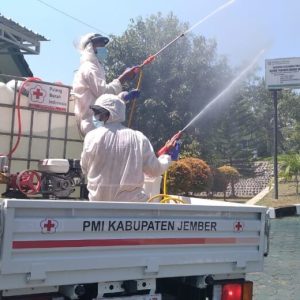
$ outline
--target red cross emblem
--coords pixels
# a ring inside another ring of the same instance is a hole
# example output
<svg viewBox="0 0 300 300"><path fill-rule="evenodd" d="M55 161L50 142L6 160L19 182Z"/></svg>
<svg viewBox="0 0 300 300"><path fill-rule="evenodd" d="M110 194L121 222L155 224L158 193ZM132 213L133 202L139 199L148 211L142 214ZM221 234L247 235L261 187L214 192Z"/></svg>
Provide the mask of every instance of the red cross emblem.
<svg viewBox="0 0 300 300"><path fill-rule="evenodd" d="M44 102L44 99L46 95L46 91L39 85L38 85L31 89L30 88L30 92L29 92L31 100L34 102L38 102L40 103Z"/></svg>
<svg viewBox="0 0 300 300"><path fill-rule="evenodd" d="M42 96L43 96L43 92L41 92L41 91L38 87L34 92L33 90L33 94L36 98L37 99L41 98L39 97Z"/></svg>
<svg viewBox="0 0 300 300"><path fill-rule="evenodd" d="M58 222L56 220L45 218L47 219L42 220L40 224L42 234L43 233L55 233L56 231L57 226L58 228Z"/></svg>
<svg viewBox="0 0 300 300"><path fill-rule="evenodd" d="M243 231L244 229L244 223L240 221L237 221L235 222L233 227L234 231L239 232Z"/></svg>

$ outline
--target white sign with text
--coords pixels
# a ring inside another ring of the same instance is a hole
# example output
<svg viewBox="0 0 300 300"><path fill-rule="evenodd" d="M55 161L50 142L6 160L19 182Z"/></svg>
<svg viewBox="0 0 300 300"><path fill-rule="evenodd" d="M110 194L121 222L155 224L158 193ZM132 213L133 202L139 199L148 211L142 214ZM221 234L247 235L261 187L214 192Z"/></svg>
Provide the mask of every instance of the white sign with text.
<svg viewBox="0 0 300 300"><path fill-rule="evenodd" d="M300 88L300 57L295 57L293 58L267 59L265 62L265 75L266 85L268 89L296 88Z"/></svg>
<svg viewBox="0 0 300 300"><path fill-rule="evenodd" d="M29 106L34 108L41 109L57 111L66 112L68 107L69 90L70 89L64 86L54 85L36 82L30 82L26 85L26 89L28 92Z"/></svg>

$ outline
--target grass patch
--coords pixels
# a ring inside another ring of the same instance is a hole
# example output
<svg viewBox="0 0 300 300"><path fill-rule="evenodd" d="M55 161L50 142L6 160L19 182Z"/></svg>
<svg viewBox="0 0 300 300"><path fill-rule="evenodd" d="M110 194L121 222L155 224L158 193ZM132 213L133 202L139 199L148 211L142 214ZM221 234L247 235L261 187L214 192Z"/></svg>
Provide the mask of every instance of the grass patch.
<svg viewBox="0 0 300 300"><path fill-rule="evenodd" d="M278 188L278 199L274 199L274 189L273 189L262 199L258 202L255 204L264 206L277 208L278 207L287 206L295 204L300 204L300 194L296 195L296 192L295 183L279 183Z"/></svg>

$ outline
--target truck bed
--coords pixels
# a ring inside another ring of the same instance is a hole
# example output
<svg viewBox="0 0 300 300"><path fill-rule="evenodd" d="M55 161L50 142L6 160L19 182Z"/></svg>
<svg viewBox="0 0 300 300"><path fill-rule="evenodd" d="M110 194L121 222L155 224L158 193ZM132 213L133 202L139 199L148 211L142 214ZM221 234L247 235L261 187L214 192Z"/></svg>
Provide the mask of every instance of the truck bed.
<svg viewBox="0 0 300 300"><path fill-rule="evenodd" d="M266 207L253 206L192 198L184 198L190 204L126 203L96 202L61 200L23 200L3 199L1 207L1 241L0 290L53 287L77 283L101 282L136 279L161 278L200 275L244 273L262 271L266 240L265 231Z"/></svg>

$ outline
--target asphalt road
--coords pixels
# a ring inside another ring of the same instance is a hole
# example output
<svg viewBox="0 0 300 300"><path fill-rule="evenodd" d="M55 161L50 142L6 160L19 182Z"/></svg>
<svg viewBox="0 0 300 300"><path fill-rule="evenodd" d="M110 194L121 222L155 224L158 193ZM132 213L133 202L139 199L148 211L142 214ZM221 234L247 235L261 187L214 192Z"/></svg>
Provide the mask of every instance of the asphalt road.
<svg viewBox="0 0 300 300"><path fill-rule="evenodd" d="M300 216L288 217L280 219L275 219L271 220L270 249L269 255L265 260L264 269L264 273L260 273L248 275L247 279L254 281L254 300L300 300Z"/></svg>

